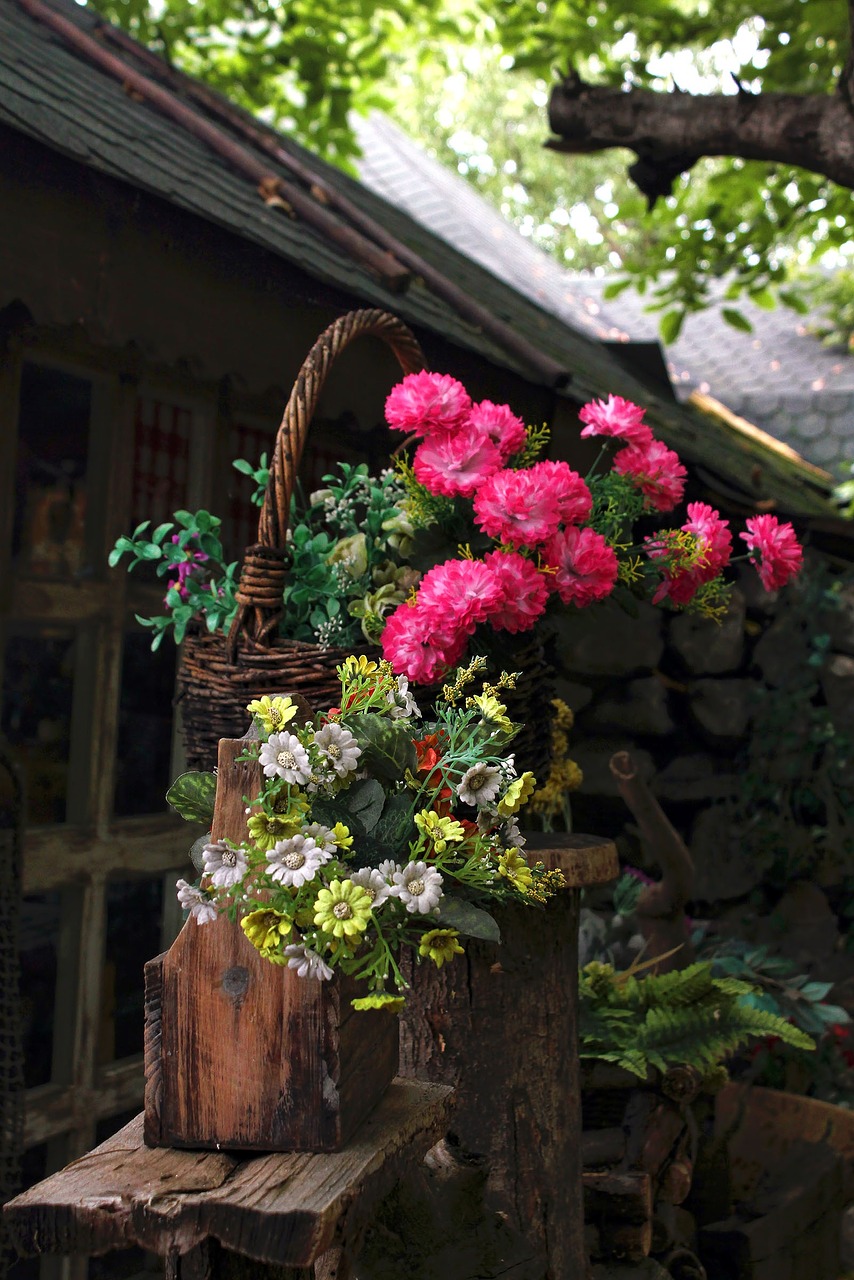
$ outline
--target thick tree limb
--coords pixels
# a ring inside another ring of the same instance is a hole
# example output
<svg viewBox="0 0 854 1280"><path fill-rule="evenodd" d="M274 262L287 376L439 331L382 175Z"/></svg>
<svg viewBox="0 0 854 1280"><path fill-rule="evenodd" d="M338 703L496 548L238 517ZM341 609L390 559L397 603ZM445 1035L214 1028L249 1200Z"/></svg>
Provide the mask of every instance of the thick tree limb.
<svg viewBox="0 0 854 1280"><path fill-rule="evenodd" d="M696 95L679 92L663 93L642 89L623 91L615 87L588 85L573 73L552 90L549 106L549 123L557 137L546 144L553 149L573 153L589 153L622 146L636 152L639 161L629 172L652 206L658 196L668 193L675 177L688 169L702 156L724 155L795 165L823 175L844 186L854 189L854 114L849 84L843 76L836 94L810 96L779 93L720 95Z"/></svg>

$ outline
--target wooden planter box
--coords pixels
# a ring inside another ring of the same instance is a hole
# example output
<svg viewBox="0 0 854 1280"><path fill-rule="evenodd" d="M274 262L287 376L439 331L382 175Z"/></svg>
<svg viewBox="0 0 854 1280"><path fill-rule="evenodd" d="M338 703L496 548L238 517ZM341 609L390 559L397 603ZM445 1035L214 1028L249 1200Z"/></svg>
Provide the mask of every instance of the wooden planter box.
<svg viewBox="0 0 854 1280"><path fill-rule="evenodd" d="M349 1002L353 995L363 994L352 982L338 977L328 982L309 981L262 958L237 926L222 918L201 927L189 920L170 951L146 965L145 1138L147 1145L253 1151L335 1151L345 1145L398 1072L398 1018L386 1010L355 1012Z"/></svg>
<svg viewBox="0 0 854 1280"><path fill-rule="evenodd" d="M146 965L145 1094L145 1141L148 1145L254 1151L334 1151L344 1146L398 1072L398 1016L385 1010L354 1012L349 1000L365 992L341 975L326 983L303 978L262 958L237 925L222 917L203 926L189 919L169 951ZM246 743L224 739L220 741L217 793L212 838L242 839L245 831L244 798L257 795L261 783L257 765L235 762Z"/></svg>

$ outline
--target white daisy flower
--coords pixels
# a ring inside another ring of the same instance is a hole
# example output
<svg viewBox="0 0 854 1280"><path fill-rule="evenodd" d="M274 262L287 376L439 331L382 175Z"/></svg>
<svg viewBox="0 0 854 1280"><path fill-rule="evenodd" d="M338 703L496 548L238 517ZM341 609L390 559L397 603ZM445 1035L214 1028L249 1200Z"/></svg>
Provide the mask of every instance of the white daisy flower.
<svg viewBox="0 0 854 1280"><path fill-rule="evenodd" d="M358 759L362 752L353 734L346 728L336 723L329 723L314 734L313 742L319 748L339 777L343 777L355 771Z"/></svg>
<svg viewBox="0 0 854 1280"><path fill-rule="evenodd" d="M333 832L326 826L320 823L313 823L301 827L301 835L312 838L323 858L324 863L330 859L337 851L338 847Z"/></svg>
<svg viewBox="0 0 854 1280"><path fill-rule="evenodd" d="M504 823L500 829L500 838L503 845L508 848L515 847L519 849L523 849L526 843L525 837L519 828L517 820L514 817Z"/></svg>
<svg viewBox="0 0 854 1280"><path fill-rule="evenodd" d="M409 685L407 677L401 674L397 678L397 691L391 690L386 698L392 709L389 716L393 719L412 717L420 718L422 714L413 696L409 690Z"/></svg>
<svg viewBox="0 0 854 1280"><path fill-rule="evenodd" d="M309 781L312 772L308 755L298 737L286 731L271 734L266 743L261 746L260 762L266 777L278 776L289 784L302 785Z"/></svg>
<svg viewBox="0 0 854 1280"><path fill-rule="evenodd" d="M223 841L218 841L204 845L203 850L203 872L210 876L211 882L216 888L232 888L242 881L248 869L248 864L244 850L240 848L234 849Z"/></svg>
<svg viewBox="0 0 854 1280"><path fill-rule="evenodd" d="M295 969L299 977L313 979L318 981L329 980L334 976L333 971L323 960L319 954L301 944L290 944L284 948L284 953L288 958L288 968Z"/></svg>
<svg viewBox="0 0 854 1280"><path fill-rule="evenodd" d="M463 803L480 808L487 806L496 798L501 786L501 773L498 768L481 762L469 768L460 780L456 788L458 797Z"/></svg>
<svg viewBox="0 0 854 1280"><path fill-rule="evenodd" d="M285 840L278 841L273 850L266 853L270 876L278 882L291 887L300 888L314 878L318 870L327 860L312 838L298 834Z"/></svg>
<svg viewBox="0 0 854 1280"><path fill-rule="evenodd" d="M394 873L394 882L398 887L398 896L405 906L407 911L416 914L427 915L436 908L443 894L443 879L440 873L422 861L409 863L403 870Z"/></svg>
<svg viewBox="0 0 854 1280"><path fill-rule="evenodd" d="M348 876L354 884L365 890L372 900L372 909L376 909L391 897L397 897L399 892L396 886L390 885L386 877L379 868L366 867L360 869Z"/></svg>
<svg viewBox="0 0 854 1280"><path fill-rule="evenodd" d="M188 911L195 920L200 925L216 920L218 913L208 897L198 888L191 885L183 879L179 879L176 884L178 900L183 910Z"/></svg>

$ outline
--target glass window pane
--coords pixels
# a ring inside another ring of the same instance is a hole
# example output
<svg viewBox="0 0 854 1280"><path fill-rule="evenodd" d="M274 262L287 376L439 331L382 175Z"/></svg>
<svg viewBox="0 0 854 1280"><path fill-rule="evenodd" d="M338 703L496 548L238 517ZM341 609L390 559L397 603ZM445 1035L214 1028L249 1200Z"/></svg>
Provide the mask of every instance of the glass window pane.
<svg viewBox="0 0 854 1280"><path fill-rule="evenodd" d="M104 1064L142 1051L144 1032L144 996L143 965L160 952L163 878L152 879L116 880L107 886L107 919L103 1009L98 1055L99 1064Z"/></svg>
<svg viewBox="0 0 854 1280"><path fill-rule="evenodd" d="M61 823L65 821L76 642L73 635L59 632L35 636L19 634L10 636L7 643L3 693L2 730L10 744L24 775L28 825Z"/></svg>
<svg viewBox="0 0 854 1280"><path fill-rule="evenodd" d="M26 574L55 578L78 576L86 566L86 476L92 389L89 381L61 371L27 363L23 364L19 406L19 432L16 485L16 505L13 529L13 559Z"/></svg>
<svg viewBox="0 0 854 1280"><path fill-rule="evenodd" d="M22 903L20 921L20 955L25 1085L29 1088L47 1083L51 1080L54 1039L54 1016L61 903L60 892L25 896Z"/></svg>
<svg viewBox="0 0 854 1280"><path fill-rule="evenodd" d="M260 425L236 420L229 425L229 470L227 489L227 510L221 513L223 521L222 538L226 560L242 559L246 547L256 542L260 510L251 500L255 490L255 481L230 466L232 461L242 459L257 467L265 453L269 466L275 443L276 424Z"/></svg>
<svg viewBox="0 0 854 1280"><path fill-rule="evenodd" d="M140 396L137 401L134 440L134 465L130 528L145 520L151 520L154 526L170 519L174 511L186 507L192 416L190 410L149 396Z"/></svg>
<svg viewBox="0 0 854 1280"><path fill-rule="evenodd" d="M117 817L161 813L166 810L165 793L172 780L170 771L176 653L169 637L158 650L152 654L149 633L132 632L126 636L123 657L120 697L114 811Z"/></svg>

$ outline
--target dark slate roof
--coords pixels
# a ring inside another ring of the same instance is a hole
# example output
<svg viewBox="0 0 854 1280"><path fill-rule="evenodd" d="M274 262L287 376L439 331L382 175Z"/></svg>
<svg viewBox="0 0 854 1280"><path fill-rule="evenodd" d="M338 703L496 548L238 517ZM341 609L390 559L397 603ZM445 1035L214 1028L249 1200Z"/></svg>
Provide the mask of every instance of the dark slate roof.
<svg viewBox="0 0 854 1280"><path fill-rule="evenodd" d="M577 403L614 392L648 405L648 419L659 435L686 457L739 488L746 474L762 473L755 497L773 497L792 512L825 512L826 479L794 456L727 423L726 418L677 404L666 381L644 382L621 358L634 344L609 348L578 311L556 312L547 293L533 296L522 281L537 269L532 265L511 281L482 265L472 245L454 246L437 234L445 218L446 193L437 186L428 225L402 206L334 169L161 61L70 0L4 0L0 7L0 122L78 161L150 193L259 245L344 292L357 305L376 305L393 311L418 329L433 333L529 380L560 388L560 380L542 366L542 355L572 380L567 393ZM402 261L416 254L409 287L398 293L366 265L364 255L344 250L311 224L314 205L341 230L351 231L361 218L361 234ZM247 177L219 144L230 144L312 207L305 216L290 216L261 198L258 177ZM498 234L481 201L477 217L484 234ZM335 197L331 203L315 194L323 186ZM526 342L538 352L535 359L519 345ZM175 107L184 113L179 120L168 118ZM511 333L495 331L496 319ZM113 63L105 67L104 49Z"/></svg>
<svg viewBox="0 0 854 1280"><path fill-rule="evenodd" d="M734 329L720 317L721 298L709 310L688 317L677 342L666 349L666 365L677 398L686 401L693 390L714 396L736 413L792 447L816 465L828 468L854 457L854 357L826 348L809 332L803 318L784 306L769 312L751 303L738 304L753 326L752 335ZM360 178L370 188L425 222L439 235L568 324L605 342L657 341L657 317L645 310L646 300L629 288L609 302L602 297L606 279L571 272L525 237L464 180L426 152L386 117L378 113L353 121L363 154L358 164Z"/></svg>

